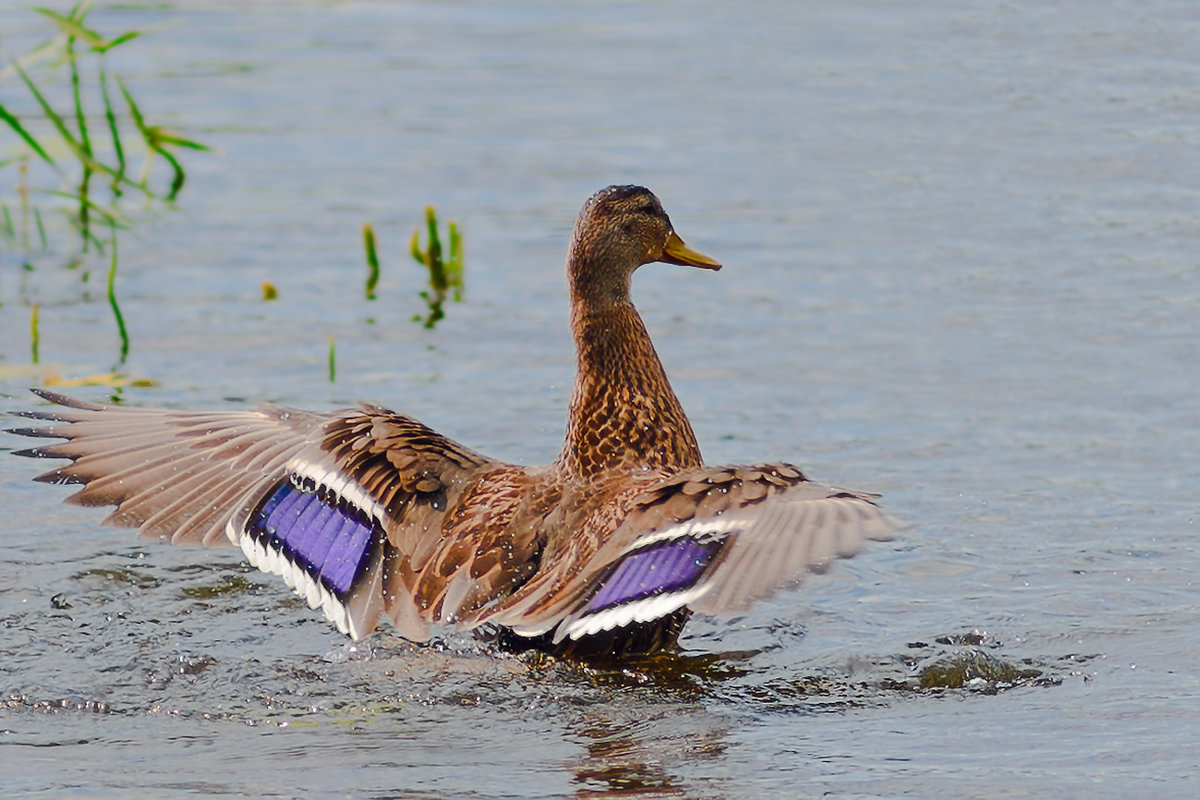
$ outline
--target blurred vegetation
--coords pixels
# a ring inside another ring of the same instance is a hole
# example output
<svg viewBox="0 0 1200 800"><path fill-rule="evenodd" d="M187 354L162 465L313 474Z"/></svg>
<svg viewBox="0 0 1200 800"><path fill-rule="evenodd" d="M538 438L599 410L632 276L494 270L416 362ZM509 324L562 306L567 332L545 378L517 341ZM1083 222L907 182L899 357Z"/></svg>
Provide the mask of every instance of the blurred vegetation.
<svg viewBox="0 0 1200 800"><path fill-rule="evenodd" d="M186 183L186 173L178 157L178 150L208 150L207 146L151 123L122 78L108 68L108 54L144 35L145 31L129 30L107 37L88 23L93 0L81 0L65 14L46 8L32 8L54 28L52 36L0 70L4 102L0 103L0 131L8 131L14 138L0 138L0 177L11 178L0 185L0 249L17 257L0 259L0 266L15 261L24 272L33 272L51 259L67 269L79 269L82 283L89 281L88 255L109 256L107 296L121 339L121 363L127 357L129 342L114 290L117 233L131 225L119 202L129 192L144 202L171 204ZM170 179L151 182L152 166L162 161L170 170ZM142 155L141 169L133 170L129 158L137 151ZM25 94L25 106L14 105L21 92ZM57 106L51 98L68 97ZM36 342L37 314L32 325Z"/></svg>
<svg viewBox="0 0 1200 800"><path fill-rule="evenodd" d="M146 36L149 30L104 31L102 22L92 22L94 0L79 0L67 10L34 7L27 10L48 27L45 41L16 57L0 51L0 274L10 269L20 274L19 304L29 308L30 364L37 365L46 358L43 329L54 324L53 303L30 291L32 276L52 270L74 271L88 301L92 274L106 268L105 296L120 344L115 369L123 368L130 352L130 337L117 295L118 240L149 207L171 207L188 181L181 152L210 150L207 146L152 122L146 108L135 99L135 90L110 66L110 54ZM454 221L441 232L435 208L425 209L426 244L422 249L420 229L411 236L410 253L426 272L426 287L419 292L427 310L413 319L431 329L445 316L444 305L451 299L461 301L464 287L462 238ZM118 388L132 381L117 371L80 378L60 378L50 366L34 369L6 366L0 375L35 374L47 383L102 383ZM362 231L368 269L363 293L368 301L376 300L381 271L374 230L368 223ZM280 296L275 284L269 280L261 283L262 301L275 301ZM336 380L336 343L329 337L328 378ZM0 315L14 300L0 292Z"/></svg>
<svg viewBox="0 0 1200 800"><path fill-rule="evenodd" d="M363 226L364 245L368 269L368 275L365 285L365 299L372 301L376 299L376 290L380 275L380 267L376 247L375 237L373 227L368 223Z"/></svg>
<svg viewBox="0 0 1200 800"><path fill-rule="evenodd" d="M0 241L29 255L53 249L46 233L43 198L58 202L50 209L62 212L79 237L79 252L105 251L105 245L93 230L96 218L113 228L128 226L117 202L129 190L153 201L174 201L186 182L186 173L175 152L179 149L208 150L207 146L150 123L121 77L108 69L107 54L141 36L144 31L132 30L107 38L85 23L93 3L88 0L76 4L67 15L43 8L32 9L52 22L58 33L0 71L0 86L20 80L40 113L19 115L13 107L0 103L0 119L19 140L16 148L4 147L0 168L17 172L16 197L0 199L5 222L0 232ZM51 84L64 78L70 82L70 107L57 110L50 101ZM157 159L166 163L172 174L165 187L156 188L150 183L151 169ZM127 160L131 132L145 156L140 170L134 175ZM49 167L49 175L30 177L34 165ZM94 104L102 108L102 115L89 115L88 106ZM113 83L124 105L113 103ZM104 184L98 191L93 183L98 180Z"/></svg>
<svg viewBox="0 0 1200 800"><path fill-rule="evenodd" d="M427 305L428 312L424 318L416 316L413 321L423 321L424 327L432 328L445 316L443 305L448 296L452 296L455 302L461 302L464 286L462 241L455 221L448 222L447 241L448 256L443 257L443 253L436 212L433 206L427 206L426 211L426 222L428 245L423 251L419 248L420 230L415 231L409 245L412 257L428 271L429 290L420 292Z"/></svg>
<svg viewBox="0 0 1200 800"><path fill-rule="evenodd" d="M421 229L414 231L410 243L410 255L426 272L427 288L418 293L427 306L427 313L415 315L412 319L430 330L445 316L444 305L448 298L460 303L464 288L462 238L456 222L449 221L446 233L446 244L444 250L435 207L427 206L425 216L428 244L423 250L420 245ZM365 255L368 269L364 287L365 299L375 301L381 272L374 229L370 223L365 223L362 230ZM374 317L367 317L367 323L374 324Z"/></svg>

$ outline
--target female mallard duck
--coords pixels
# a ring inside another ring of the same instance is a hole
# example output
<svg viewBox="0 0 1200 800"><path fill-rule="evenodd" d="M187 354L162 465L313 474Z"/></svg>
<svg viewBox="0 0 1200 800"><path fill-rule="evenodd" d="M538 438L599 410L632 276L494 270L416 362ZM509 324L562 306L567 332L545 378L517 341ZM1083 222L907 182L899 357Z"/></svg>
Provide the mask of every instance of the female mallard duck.
<svg viewBox="0 0 1200 800"><path fill-rule="evenodd" d="M84 485L69 501L87 506L116 505L106 523L139 528L142 535L182 543L239 544L252 564L283 579L355 640L370 634L385 614L406 639L427 641L433 624L464 630L489 626L508 644L577 657L608 658L647 653L672 646L691 611L713 614L743 610L750 602L858 550L864 539L887 539L896 526L869 495L812 483L791 464L705 467L692 429L629 296L632 272L654 261L717 270L721 264L683 245L656 196L639 186L605 188L587 201L577 219L567 259L578 366L562 453L549 467L503 464L460 445L410 418L375 405L324 413L269 406L250 411L199 412L126 408L87 403L38 389L38 395L64 408L23 414L56 424L13 432L67 441L21 451L21 455L72 460L37 480Z"/></svg>

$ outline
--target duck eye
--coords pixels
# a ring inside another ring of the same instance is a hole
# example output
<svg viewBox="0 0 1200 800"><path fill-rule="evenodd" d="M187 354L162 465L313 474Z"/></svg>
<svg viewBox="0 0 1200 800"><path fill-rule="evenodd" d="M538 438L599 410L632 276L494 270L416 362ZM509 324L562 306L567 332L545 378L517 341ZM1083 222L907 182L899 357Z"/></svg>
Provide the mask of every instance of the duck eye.
<svg viewBox="0 0 1200 800"><path fill-rule="evenodd" d="M653 204L645 203L638 208L638 212L649 215L653 215L657 212Z"/></svg>

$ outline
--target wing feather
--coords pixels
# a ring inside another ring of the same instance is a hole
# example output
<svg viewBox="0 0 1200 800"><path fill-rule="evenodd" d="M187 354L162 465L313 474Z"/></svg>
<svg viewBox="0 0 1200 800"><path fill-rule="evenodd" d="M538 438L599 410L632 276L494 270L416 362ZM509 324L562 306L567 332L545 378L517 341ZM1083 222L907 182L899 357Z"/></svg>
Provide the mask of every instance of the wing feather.
<svg viewBox="0 0 1200 800"><path fill-rule="evenodd" d="M479 516L453 526L447 516L458 503L528 484L524 471L511 468L481 491L482 475L495 474L501 465L444 437L416 421L374 405L323 414L271 406L236 411L185 411L106 406L40 390L36 393L56 406L22 414L46 424L14 431L23 435L64 440L21 452L37 458L65 458L72 462L43 474L39 480L83 485L68 501L81 505L116 505L105 524L137 528L142 535L170 539L173 543L238 544L259 569L278 575L343 630L358 638L370 632L384 613L392 618L403 636L426 639L430 622L453 622L473 615L497 593L505 594L532 573L537 547L530 535L493 537L492 545L477 552L471 543L493 521ZM300 491L317 493L328 508L352 508L372 521L379 544L369 546L363 567L343 597L331 589L321 571L335 566L306 562L283 542L248 535L258 509L288 480ZM420 610L412 599L418 583L433 602ZM509 516L519 504L515 494L509 504Z"/></svg>
<svg viewBox="0 0 1200 800"><path fill-rule="evenodd" d="M495 616L524 635L537 635L554 630L554 641L591 635L611 627L646 622L650 615L660 620L684 608L711 615L738 613L755 601L802 580L806 572L824 570L834 558L854 555L866 539L887 540L901 525L875 504L875 496L810 482L794 466L784 464L705 468L670 478L636 496L621 524L585 564L576 565L574 587L562 590L556 600L540 605L524 597L518 621L502 613ZM613 591L622 564L636 557L644 565L657 560L661 586L641 580L625 595ZM712 557L705 548L692 564L679 561L677 543L686 540L715 546Z"/></svg>
<svg viewBox="0 0 1200 800"><path fill-rule="evenodd" d="M258 568L278 576L355 639L366 636L386 614L407 639L425 640L433 623L468 628L492 622L523 636L579 639L664 621L676 632L689 610L710 614L730 614L859 550L866 540L889 539L900 524L876 505L875 496L814 483L789 464L702 468L671 476L638 473L597 498L589 487L560 483L552 468L542 471L502 464L469 450L408 417L372 405L321 414L265 405L255 410L194 412L106 406L39 391L55 408L22 414L46 424L14 431L23 435L64 440L20 451L22 455L70 460L38 480L83 485L69 500L84 505L115 505L107 522L180 543L236 543Z"/></svg>

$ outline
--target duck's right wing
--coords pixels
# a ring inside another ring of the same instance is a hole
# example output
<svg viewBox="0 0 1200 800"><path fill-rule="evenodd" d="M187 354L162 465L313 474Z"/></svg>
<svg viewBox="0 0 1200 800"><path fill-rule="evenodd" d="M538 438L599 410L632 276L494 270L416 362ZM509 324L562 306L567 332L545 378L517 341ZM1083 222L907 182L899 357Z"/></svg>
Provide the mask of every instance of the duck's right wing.
<svg viewBox="0 0 1200 800"><path fill-rule="evenodd" d="M576 574L573 591L560 590L555 602L528 605L523 620L508 620L520 634L537 635L552 630L554 641L582 638L660 620L685 607L704 614L733 614L783 587L798 583L807 572L824 570L834 558L853 556L867 540L888 540L901 524L877 505L875 495L814 483L789 464L704 468L673 477L637 496L619 528Z"/></svg>

